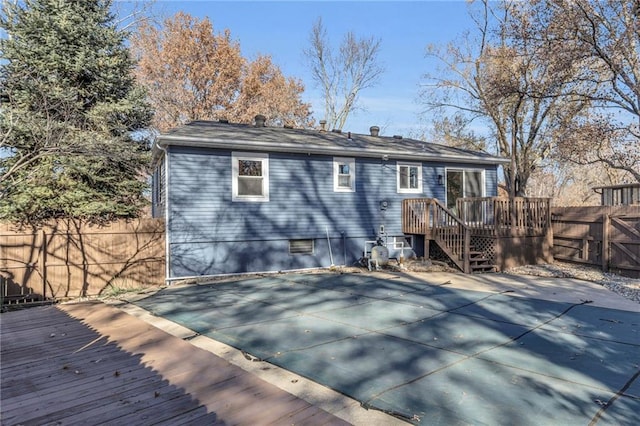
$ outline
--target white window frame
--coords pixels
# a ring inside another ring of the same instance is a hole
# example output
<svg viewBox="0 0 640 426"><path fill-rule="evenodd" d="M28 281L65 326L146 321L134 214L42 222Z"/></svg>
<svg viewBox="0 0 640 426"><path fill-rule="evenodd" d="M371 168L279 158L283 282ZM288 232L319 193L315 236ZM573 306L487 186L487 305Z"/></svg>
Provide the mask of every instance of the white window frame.
<svg viewBox="0 0 640 426"><path fill-rule="evenodd" d="M423 191L422 165L422 163L403 162L398 161L397 163L397 193L422 193ZM418 167L418 188L401 188L400 184L401 168L404 167Z"/></svg>
<svg viewBox="0 0 640 426"><path fill-rule="evenodd" d="M264 153L232 152L232 201L237 202L269 202L269 155ZM255 161L262 161L262 195L258 196L246 196L238 195L239 162L240 160Z"/></svg>
<svg viewBox="0 0 640 426"><path fill-rule="evenodd" d="M356 184L356 179L355 158L339 157L333 157L333 172L334 192L355 192ZM350 185L349 187L339 186L339 177L340 165L345 164L349 167Z"/></svg>

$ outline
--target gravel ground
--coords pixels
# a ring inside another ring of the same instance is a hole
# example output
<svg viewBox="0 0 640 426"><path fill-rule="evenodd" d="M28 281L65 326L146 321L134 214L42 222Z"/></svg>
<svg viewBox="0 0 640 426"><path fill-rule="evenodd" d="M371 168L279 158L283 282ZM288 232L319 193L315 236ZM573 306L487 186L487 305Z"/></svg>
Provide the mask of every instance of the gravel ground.
<svg viewBox="0 0 640 426"><path fill-rule="evenodd" d="M634 302L640 303L640 279L636 278L631 278L611 273L604 273L599 268L585 265L562 262L555 262L552 264L529 265L512 268L503 272L504 274L521 275L527 275L545 277L573 278L593 282L601 285L609 290L614 292ZM459 270L451 268L446 263L428 260L423 261L413 260L406 263L405 266L408 270L419 272L439 271L448 272L459 272ZM392 262L386 267L393 270L398 268Z"/></svg>
<svg viewBox="0 0 640 426"><path fill-rule="evenodd" d="M505 273L519 275L529 275L545 277L562 277L579 279L596 283L636 303L640 303L640 279L636 278L631 278L609 273L602 272L600 269L589 266L559 262L551 264L535 265L530 265L513 268L503 272Z"/></svg>

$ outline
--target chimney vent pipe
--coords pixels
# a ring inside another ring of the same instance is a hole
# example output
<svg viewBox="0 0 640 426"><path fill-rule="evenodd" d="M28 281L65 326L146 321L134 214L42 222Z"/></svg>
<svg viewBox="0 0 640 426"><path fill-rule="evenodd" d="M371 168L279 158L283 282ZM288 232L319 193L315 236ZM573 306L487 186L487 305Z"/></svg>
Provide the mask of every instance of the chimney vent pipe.
<svg viewBox="0 0 640 426"><path fill-rule="evenodd" d="M325 121L327 120L320 120L319 125L320 123L321 128L320 129L321 132L326 132L326 131L325 127L327 122Z"/></svg>
<svg viewBox="0 0 640 426"><path fill-rule="evenodd" d="M255 127L265 127L266 116L259 114L255 116Z"/></svg>
<svg viewBox="0 0 640 426"><path fill-rule="evenodd" d="M380 128L377 126L371 126L369 130L370 130L370 135L373 136L379 136L379 134Z"/></svg>

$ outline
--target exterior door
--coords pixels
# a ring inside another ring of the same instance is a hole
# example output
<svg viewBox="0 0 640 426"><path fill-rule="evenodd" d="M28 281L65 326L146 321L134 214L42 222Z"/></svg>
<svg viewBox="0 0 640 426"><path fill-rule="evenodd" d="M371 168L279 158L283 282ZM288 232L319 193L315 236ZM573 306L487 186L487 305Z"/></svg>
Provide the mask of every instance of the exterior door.
<svg viewBox="0 0 640 426"><path fill-rule="evenodd" d="M458 170L452 169L446 171L446 182L447 208L457 214L456 209L456 201L458 198L471 197L482 197L484 194L484 187L483 170Z"/></svg>

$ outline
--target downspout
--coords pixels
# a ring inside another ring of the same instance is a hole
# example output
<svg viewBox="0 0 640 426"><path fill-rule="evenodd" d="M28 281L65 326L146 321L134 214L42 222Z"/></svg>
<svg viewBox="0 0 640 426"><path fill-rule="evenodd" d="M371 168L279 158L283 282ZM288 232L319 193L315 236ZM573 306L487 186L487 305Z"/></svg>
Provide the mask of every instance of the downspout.
<svg viewBox="0 0 640 426"><path fill-rule="evenodd" d="M165 233L165 285L169 285L170 281L170 267L169 222L169 161L167 149L163 147L157 142L154 144L163 152L164 170L164 188L165 192L164 207Z"/></svg>
<svg viewBox="0 0 640 426"><path fill-rule="evenodd" d="M170 164L167 150L164 148L160 148L164 153L165 179L165 203L164 207L165 211L165 276L165 282L166 286L169 282L170 276L170 261L169 226L169 188L170 190L169 181L170 171L169 164Z"/></svg>
<svg viewBox="0 0 640 426"><path fill-rule="evenodd" d="M341 231L342 238L343 242L343 249L344 265L345 267L347 266L347 262L346 245L346 235L345 231Z"/></svg>
<svg viewBox="0 0 640 426"><path fill-rule="evenodd" d="M331 264L330 267L333 268L334 266L334 262L332 252L331 244L328 227L327 225L326 229L326 233L328 245L329 252Z"/></svg>

